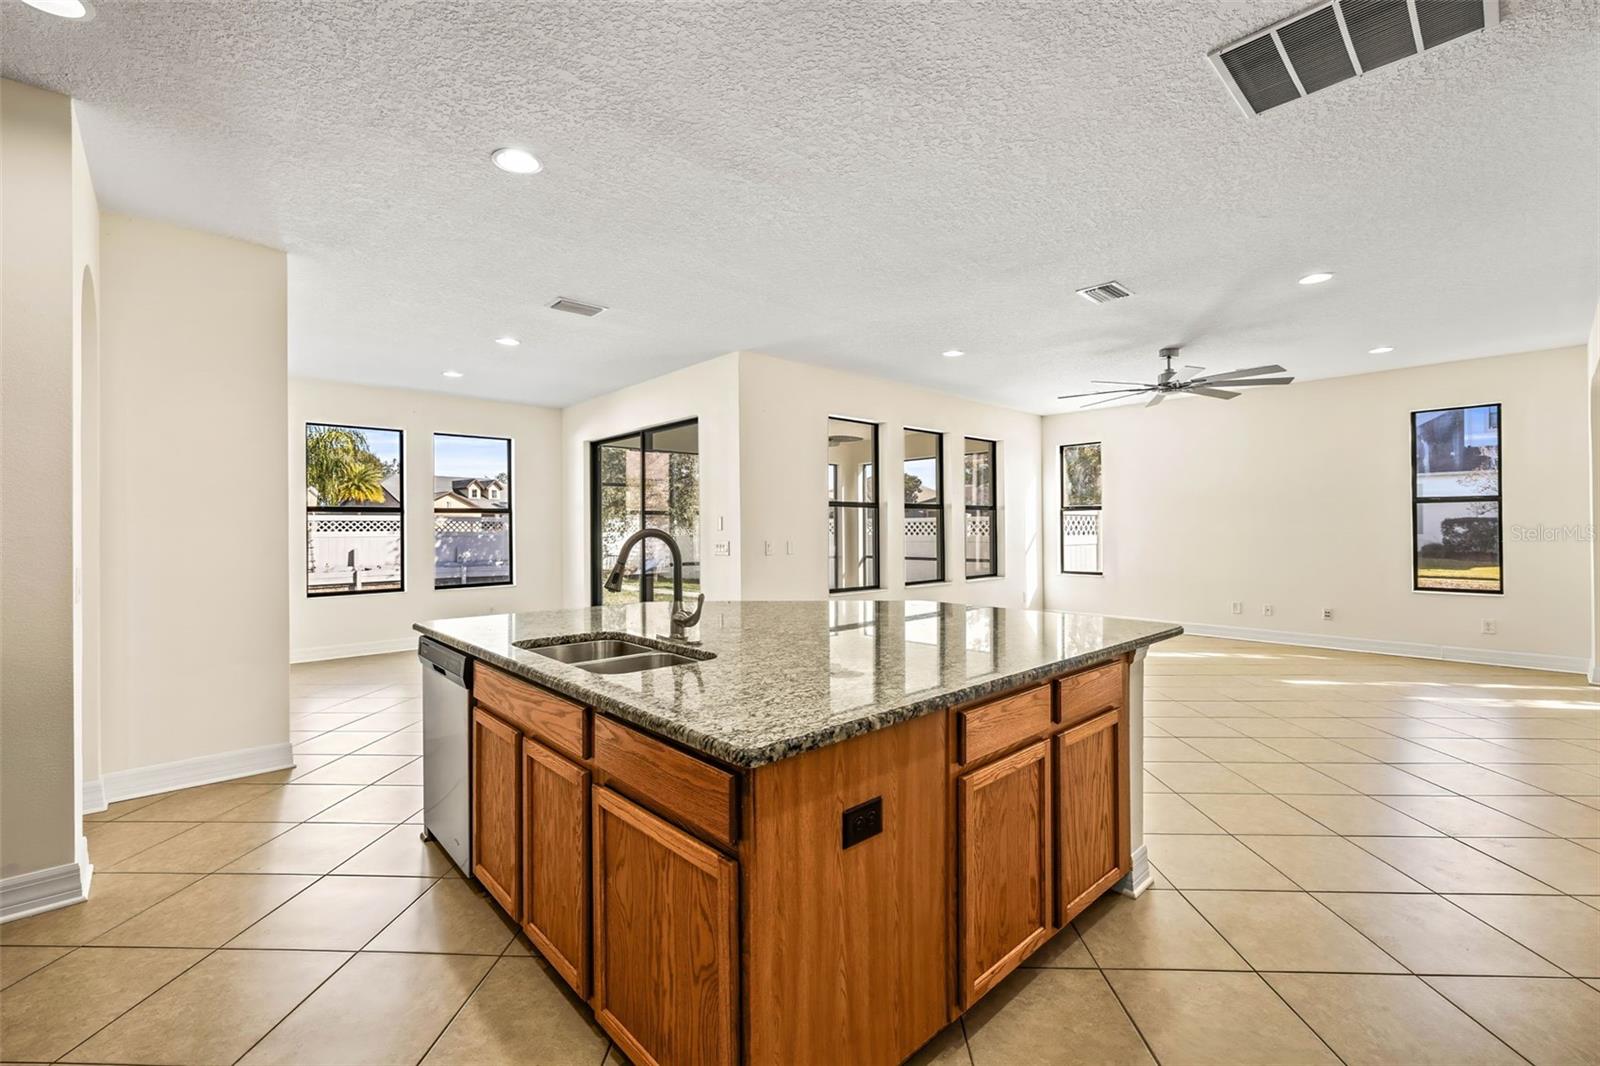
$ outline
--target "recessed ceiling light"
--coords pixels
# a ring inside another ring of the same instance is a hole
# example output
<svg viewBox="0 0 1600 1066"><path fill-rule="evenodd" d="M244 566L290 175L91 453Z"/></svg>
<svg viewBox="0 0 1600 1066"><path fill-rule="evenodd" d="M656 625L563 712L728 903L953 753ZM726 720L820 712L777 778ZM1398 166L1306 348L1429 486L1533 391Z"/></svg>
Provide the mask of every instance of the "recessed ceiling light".
<svg viewBox="0 0 1600 1066"><path fill-rule="evenodd" d="M960 350L955 350L954 349L945 351L941 354L947 358L957 358L962 356L966 353Z"/></svg>
<svg viewBox="0 0 1600 1066"><path fill-rule="evenodd" d="M1391 346L1380 346L1369 350L1369 354L1377 355L1386 354L1394 351L1395 349Z"/></svg>
<svg viewBox="0 0 1600 1066"><path fill-rule="evenodd" d="M527 150L514 147L502 147L492 153L492 160L497 167L507 172L517 174L529 174L538 173L542 168L542 163Z"/></svg>
<svg viewBox="0 0 1600 1066"><path fill-rule="evenodd" d="M442 376L446 378L461 378L464 376L462 372L451 370L442 371Z"/></svg>
<svg viewBox="0 0 1600 1066"><path fill-rule="evenodd" d="M516 347L520 345L520 341L514 336L507 335L496 338L495 343L502 346L509 347Z"/></svg>
<svg viewBox="0 0 1600 1066"><path fill-rule="evenodd" d="M1335 276L1331 273L1325 272L1314 272L1300 278L1298 282L1301 285L1314 285L1323 283L1330 280Z"/></svg>
<svg viewBox="0 0 1600 1066"><path fill-rule="evenodd" d="M27 5L47 14L75 20L83 19L89 16L92 10L84 0L23 0Z"/></svg>

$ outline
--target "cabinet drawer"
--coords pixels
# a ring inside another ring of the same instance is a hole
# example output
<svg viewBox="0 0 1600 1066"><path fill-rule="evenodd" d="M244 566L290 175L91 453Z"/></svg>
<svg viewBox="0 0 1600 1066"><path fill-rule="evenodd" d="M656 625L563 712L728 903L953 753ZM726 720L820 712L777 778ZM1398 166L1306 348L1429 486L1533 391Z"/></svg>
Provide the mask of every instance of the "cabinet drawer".
<svg viewBox="0 0 1600 1066"><path fill-rule="evenodd" d="M1110 663L1059 679L1055 682L1058 692L1058 723L1071 726L1108 710L1120 708L1124 704L1127 679L1127 663L1121 659Z"/></svg>
<svg viewBox="0 0 1600 1066"><path fill-rule="evenodd" d="M576 759L582 759L587 756L585 724L587 712L584 707L486 665L479 661L474 667L473 696L476 701L525 733Z"/></svg>
<svg viewBox="0 0 1600 1066"><path fill-rule="evenodd" d="M959 712L958 730L960 762L964 765L1005 749L1044 731L1052 724L1050 690L1048 685L1041 685Z"/></svg>
<svg viewBox="0 0 1600 1066"><path fill-rule="evenodd" d="M733 774L599 714L594 719L594 766L617 786L659 811L732 847L737 839L736 786Z"/></svg>

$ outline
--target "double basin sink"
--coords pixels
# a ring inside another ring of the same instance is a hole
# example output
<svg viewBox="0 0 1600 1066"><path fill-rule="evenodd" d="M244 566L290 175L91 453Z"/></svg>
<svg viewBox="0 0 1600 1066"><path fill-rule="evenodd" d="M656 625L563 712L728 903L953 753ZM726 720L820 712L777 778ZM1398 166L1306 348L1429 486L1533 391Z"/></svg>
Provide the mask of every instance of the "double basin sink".
<svg viewBox="0 0 1600 1066"><path fill-rule="evenodd" d="M541 645L528 648L531 652L599 674L621 674L695 663L714 656L704 653L694 656L674 653L619 639L585 639L572 642Z"/></svg>

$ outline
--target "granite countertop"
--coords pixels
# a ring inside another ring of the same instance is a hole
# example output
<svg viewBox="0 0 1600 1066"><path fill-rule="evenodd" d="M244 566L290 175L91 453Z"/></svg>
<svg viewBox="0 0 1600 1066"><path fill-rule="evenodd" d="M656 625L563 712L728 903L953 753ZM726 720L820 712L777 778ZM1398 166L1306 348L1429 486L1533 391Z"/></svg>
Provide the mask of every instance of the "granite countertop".
<svg viewBox="0 0 1600 1066"><path fill-rule="evenodd" d="M582 635L622 637L671 650L667 602L490 615L417 623L415 629L471 656L735 766L755 767L927 713L1110 658L1183 632L1177 625L1089 614L986 607L928 601L837 600L706 602L701 622L688 635L702 643L689 652L716 656L695 663L628 674L601 675L539 655L528 647Z"/></svg>

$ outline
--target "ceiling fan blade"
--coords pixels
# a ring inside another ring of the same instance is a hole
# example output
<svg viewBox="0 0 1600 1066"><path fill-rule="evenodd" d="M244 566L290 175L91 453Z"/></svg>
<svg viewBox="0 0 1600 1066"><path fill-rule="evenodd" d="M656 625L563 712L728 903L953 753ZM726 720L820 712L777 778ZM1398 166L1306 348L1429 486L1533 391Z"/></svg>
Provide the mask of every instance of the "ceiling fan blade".
<svg viewBox="0 0 1600 1066"><path fill-rule="evenodd" d="M1199 385L1188 388L1184 391L1200 395L1224 399L1233 399L1242 393L1209 387L1204 385Z"/></svg>
<svg viewBox="0 0 1600 1066"><path fill-rule="evenodd" d="M1245 386L1268 385L1284 385L1292 383L1295 379L1291 376L1261 378L1253 380L1242 380L1225 382L1231 389Z"/></svg>
<svg viewBox="0 0 1600 1066"><path fill-rule="evenodd" d="M1263 374L1285 374L1285 368L1278 365L1267 365L1202 376L1195 380L1203 382L1224 382L1247 377L1251 377Z"/></svg>
<svg viewBox="0 0 1600 1066"><path fill-rule="evenodd" d="M1152 407L1158 405L1164 400L1166 393L1158 390L1147 403L1145 407Z"/></svg>
<svg viewBox="0 0 1600 1066"><path fill-rule="evenodd" d="M1128 386L1147 387L1148 383L1126 381L1093 379L1090 383L1103 384L1126 385Z"/></svg>
<svg viewBox="0 0 1600 1066"><path fill-rule="evenodd" d="M1080 410L1116 401L1127 398L1131 398L1131 394L1126 396L1122 395L1107 396L1100 399L1091 401L1080 406Z"/></svg>
<svg viewBox="0 0 1600 1066"><path fill-rule="evenodd" d="M1183 372L1179 374L1177 380L1181 382L1185 382L1192 379L1205 368L1200 366L1187 365L1183 368Z"/></svg>
<svg viewBox="0 0 1600 1066"><path fill-rule="evenodd" d="M1097 396L1118 393L1127 393L1145 391L1149 386L1142 385L1136 388L1130 388L1107 390L1101 390L1076 394L1070 394L1056 397L1059 399L1080 398L1088 396Z"/></svg>

